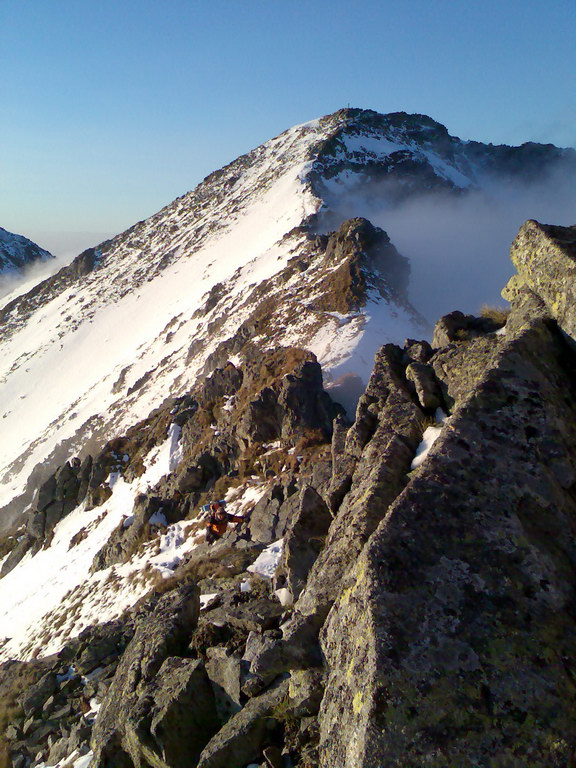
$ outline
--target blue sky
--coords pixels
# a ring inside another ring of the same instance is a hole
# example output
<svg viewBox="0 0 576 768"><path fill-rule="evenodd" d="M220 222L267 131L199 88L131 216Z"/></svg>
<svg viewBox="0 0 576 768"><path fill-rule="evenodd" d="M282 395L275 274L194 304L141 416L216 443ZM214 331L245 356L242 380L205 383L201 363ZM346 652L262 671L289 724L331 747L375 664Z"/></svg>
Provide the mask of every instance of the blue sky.
<svg viewBox="0 0 576 768"><path fill-rule="evenodd" d="M32 237L56 252L91 244L142 219L197 184L205 175L289 127L348 105L378 110L426 113L445 124L453 135L496 143L551 142L567 147L576 143L576 5L573 0L435 0L160 0L3 0L0 6L2 41L0 48L0 226Z"/></svg>

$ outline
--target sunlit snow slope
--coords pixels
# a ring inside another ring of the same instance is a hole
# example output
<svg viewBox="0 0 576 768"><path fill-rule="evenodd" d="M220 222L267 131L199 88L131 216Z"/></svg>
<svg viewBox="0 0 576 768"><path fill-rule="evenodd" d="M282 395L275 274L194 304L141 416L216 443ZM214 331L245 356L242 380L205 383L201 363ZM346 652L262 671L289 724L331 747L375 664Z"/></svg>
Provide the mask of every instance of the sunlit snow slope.
<svg viewBox="0 0 576 768"><path fill-rule="evenodd" d="M329 381L352 372L367 380L375 350L382 343L425 334L422 323L410 307L372 291L364 306L349 312L318 310L314 303L329 276L311 236L337 226L346 214L339 202L354 195L360 200L369 180L395 179L395 195L435 187L461 191L473 186L495 160L492 154L448 136L446 129L423 115L380 115L370 111L344 110L324 118L293 128L209 176L203 183L147 220L78 257L73 264L0 310L0 530L24 510L25 501L15 503L35 467L29 489L50 469L76 453L85 453L133 423L169 396L179 395L213 364L215 352L239 331L250 334L248 323L260 304L273 302L277 310L266 328L253 329L252 338L262 345L297 344L315 351ZM310 254L306 270L289 269L294 258Z"/></svg>

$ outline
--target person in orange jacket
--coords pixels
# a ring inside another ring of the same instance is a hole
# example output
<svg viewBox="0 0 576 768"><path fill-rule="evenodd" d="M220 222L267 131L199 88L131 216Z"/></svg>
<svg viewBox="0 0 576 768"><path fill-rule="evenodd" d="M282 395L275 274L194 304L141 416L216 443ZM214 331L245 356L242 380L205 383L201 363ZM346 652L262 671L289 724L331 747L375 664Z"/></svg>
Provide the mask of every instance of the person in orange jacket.
<svg viewBox="0 0 576 768"><path fill-rule="evenodd" d="M207 523L206 541L210 544L219 539L223 536L227 529L229 522L238 523L244 520L243 516L234 515L227 513L223 506L218 502L213 502L210 506L210 516Z"/></svg>

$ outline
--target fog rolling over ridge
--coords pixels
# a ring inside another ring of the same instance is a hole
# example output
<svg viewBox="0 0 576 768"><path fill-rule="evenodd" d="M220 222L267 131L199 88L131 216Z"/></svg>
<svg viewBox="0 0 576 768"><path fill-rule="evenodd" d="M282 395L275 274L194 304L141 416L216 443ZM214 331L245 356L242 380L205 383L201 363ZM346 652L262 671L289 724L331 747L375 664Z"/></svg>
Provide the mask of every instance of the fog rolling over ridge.
<svg viewBox="0 0 576 768"><path fill-rule="evenodd" d="M363 185L361 194L356 190L342 199L336 209L334 221L361 214L385 230L400 253L409 258L411 266L409 292L412 303L433 325L440 316L456 309L477 314L482 304L504 304L500 292L513 271L509 256L510 245L523 222L531 218L545 223L554 222L568 226L576 223L576 178L562 169L552 173L542 180L524 184L493 176L482 180L482 190L473 189L456 193L433 189L400 202L390 202L397 199L395 182L369 182Z"/></svg>

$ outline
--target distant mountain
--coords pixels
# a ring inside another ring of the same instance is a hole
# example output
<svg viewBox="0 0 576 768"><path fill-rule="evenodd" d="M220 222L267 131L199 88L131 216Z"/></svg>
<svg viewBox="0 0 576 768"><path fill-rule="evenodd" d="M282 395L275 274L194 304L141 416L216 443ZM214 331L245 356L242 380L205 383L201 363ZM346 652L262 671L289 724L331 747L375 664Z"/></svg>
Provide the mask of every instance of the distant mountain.
<svg viewBox="0 0 576 768"><path fill-rule="evenodd" d="M52 254L42 248L24 236L11 233L0 227L0 283L5 277L16 276L26 267L38 261L44 261L53 258Z"/></svg>

